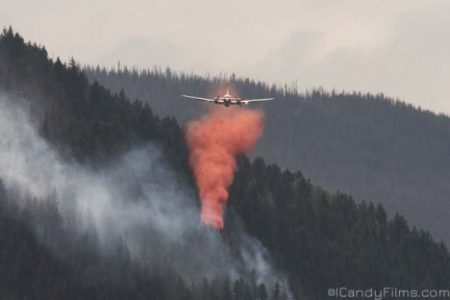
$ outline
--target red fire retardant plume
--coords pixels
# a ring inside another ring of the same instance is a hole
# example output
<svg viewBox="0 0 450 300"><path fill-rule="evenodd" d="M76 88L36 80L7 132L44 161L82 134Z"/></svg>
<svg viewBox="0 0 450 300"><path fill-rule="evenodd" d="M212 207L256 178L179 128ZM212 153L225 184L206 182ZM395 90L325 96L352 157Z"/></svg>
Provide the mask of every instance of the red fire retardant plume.
<svg viewBox="0 0 450 300"><path fill-rule="evenodd" d="M198 121L190 122L187 126L185 134L190 153L189 161L194 173L200 196L202 209L201 218L202 223L217 229L222 229L224 225L223 214L228 197L228 189L232 182L237 167L235 157L249 151L261 135L263 126L263 115L262 111L237 108L221 108L212 111Z"/></svg>

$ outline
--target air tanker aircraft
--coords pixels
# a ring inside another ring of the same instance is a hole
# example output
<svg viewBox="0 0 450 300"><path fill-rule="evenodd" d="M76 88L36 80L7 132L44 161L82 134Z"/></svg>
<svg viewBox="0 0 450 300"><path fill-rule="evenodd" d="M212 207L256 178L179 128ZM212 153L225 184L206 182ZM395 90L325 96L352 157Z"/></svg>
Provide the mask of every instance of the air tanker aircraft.
<svg viewBox="0 0 450 300"><path fill-rule="evenodd" d="M208 103L221 104L225 106L225 107L229 107L231 105L246 105L250 103L255 102L270 101L275 99L275 98L253 99L248 99L237 97L232 97L229 93L228 88L224 96L218 96L211 99L192 96L186 95L180 95L183 97L196 100L208 102Z"/></svg>

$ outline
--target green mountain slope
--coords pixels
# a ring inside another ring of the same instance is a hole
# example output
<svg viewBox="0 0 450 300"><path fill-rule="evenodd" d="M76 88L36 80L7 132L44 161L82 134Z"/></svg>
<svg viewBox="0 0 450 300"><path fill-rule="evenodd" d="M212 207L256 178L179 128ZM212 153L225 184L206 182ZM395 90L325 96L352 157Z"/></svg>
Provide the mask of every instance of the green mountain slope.
<svg viewBox="0 0 450 300"><path fill-rule="evenodd" d="M172 71L145 71L140 73L135 70L108 71L98 68L84 68L89 80L97 80L106 87L117 92L123 89L128 96L151 104L153 110L160 116L174 116L181 123L201 115L202 109L198 102L180 99L181 94L212 96L217 86L229 83L244 97L276 97L277 101L262 105L266 113L265 132L252 156L260 156L270 162L293 171L300 170L314 182L331 191L340 191L352 194L358 201L367 200L382 204L391 217L398 212L406 216L411 223L432 232L436 238L449 242L450 224L445 213L449 210L450 180L450 119L446 116L433 114L380 95L327 92L320 89L305 93L299 93L293 90L268 86L263 83L233 76L222 78L205 77L189 74L177 74Z"/></svg>
<svg viewBox="0 0 450 300"><path fill-rule="evenodd" d="M299 172L283 171L277 165L268 165L261 159L250 160L241 156L235 182L230 191L230 206L227 212L225 229L221 234L224 241L231 246L238 238L239 228L243 227L266 247L277 268L287 275L293 296L298 299L326 299L327 289L342 286L353 288L377 288L385 286L403 288L446 288L450 279L450 256L445 246L434 241L428 233L409 227L402 216L388 218L382 206L363 203L358 204L349 196L342 194L331 194L312 184ZM74 62L67 65L49 59L43 48L23 43L22 37L6 30L0 38L0 88L14 97L28 99L31 113L39 120L41 134L68 159L74 157L83 164L97 169L110 164L122 153L147 141L157 142L164 151L165 157L178 175L192 185L192 177L187 162L187 152L181 128L174 119L161 119L154 115L151 108L138 102L130 102L125 94L113 94L98 84L90 84ZM135 295L166 299L283 299L276 285L269 287L258 285L251 279L206 281L199 285L186 287L182 280L174 280L169 269L166 274L138 273L140 280L128 275L141 268L131 263L125 263L129 271L114 273L126 276L128 280L91 282L91 299L105 299L118 290L132 300ZM81 281L86 264L67 255L67 260L77 279ZM101 262L96 270L101 274L110 271L108 261L98 258ZM113 256L113 261L126 262L126 255ZM84 255L97 257L91 247L87 247ZM32 260L31 268L39 268ZM79 251L83 251L83 244L79 244ZM205 259L213 261L214 256Z"/></svg>

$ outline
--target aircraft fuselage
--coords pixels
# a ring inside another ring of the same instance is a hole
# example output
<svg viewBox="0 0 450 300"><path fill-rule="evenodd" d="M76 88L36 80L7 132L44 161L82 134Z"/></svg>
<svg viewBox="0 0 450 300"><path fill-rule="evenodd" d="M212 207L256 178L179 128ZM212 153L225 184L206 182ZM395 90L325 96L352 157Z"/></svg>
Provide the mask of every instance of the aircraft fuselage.
<svg viewBox="0 0 450 300"><path fill-rule="evenodd" d="M230 96L226 95L223 97L219 97L219 96L214 98L214 104L221 104L225 106L226 107L228 107L232 105L237 105L241 106L247 104L245 101L246 100L233 98Z"/></svg>

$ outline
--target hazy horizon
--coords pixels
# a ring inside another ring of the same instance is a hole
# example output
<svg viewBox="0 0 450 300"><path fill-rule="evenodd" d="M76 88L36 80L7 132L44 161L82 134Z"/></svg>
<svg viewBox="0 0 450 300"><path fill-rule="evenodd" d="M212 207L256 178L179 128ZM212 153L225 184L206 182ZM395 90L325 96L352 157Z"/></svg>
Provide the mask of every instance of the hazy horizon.
<svg viewBox="0 0 450 300"><path fill-rule="evenodd" d="M189 2L156 0L152 1L135 0L127 2L99 0L94 2L83 0L74 4L67 1L46 0L36 3L21 0L5 3L0 14L4 26L11 26L28 40L45 46L51 57L60 57L64 60L73 57L82 64L116 67L118 60L123 65L145 69L156 66L169 67L177 71L217 74L224 73L246 76L267 82L292 85L296 83L299 90L321 87L328 89L381 93L438 113L450 114L450 103L447 99L447 81L450 77L450 61L447 57L450 47L450 41L446 38L450 29L450 3L442 0L401 0L388 2L351 0L340 2L326 0L312 1L297 1L285 0L274 2L252 0L241 2L235 0L226 2L193 0Z"/></svg>

